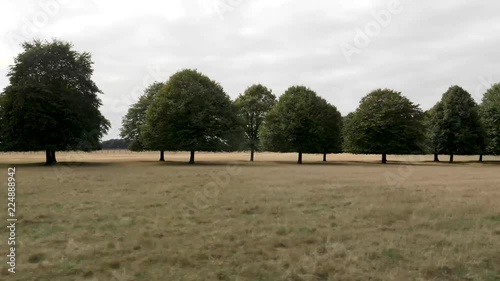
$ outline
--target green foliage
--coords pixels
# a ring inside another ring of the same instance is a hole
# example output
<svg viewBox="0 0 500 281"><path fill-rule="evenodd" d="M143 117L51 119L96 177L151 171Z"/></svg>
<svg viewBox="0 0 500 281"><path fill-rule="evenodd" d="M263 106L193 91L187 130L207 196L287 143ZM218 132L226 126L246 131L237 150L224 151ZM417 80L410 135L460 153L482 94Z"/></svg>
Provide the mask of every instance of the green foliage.
<svg viewBox="0 0 500 281"><path fill-rule="evenodd" d="M347 115L342 117L342 127L341 142L342 152L348 152L354 150L350 147L351 143L345 140L348 138L347 133L348 128L346 126L350 124L350 120L353 118L354 112L352 112Z"/></svg>
<svg viewBox="0 0 500 281"><path fill-rule="evenodd" d="M173 75L157 95L147 112L144 129L143 140L147 148L159 150L200 151L214 151L229 150L231 146L229 140L234 137L237 125L236 110L229 97L218 83L212 81L206 76L194 70L183 70Z"/></svg>
<svg viewBox="0 0 500 281"><path fill-rule="evenodd" d="M495 155L500 155L500 83L494 85L484 94L480 108L480 113L483 125L485 130L486 140L486 154Z"/></svg>
<svg viewBox="0 0 500 281"><path fill-rule="evenodd" d="M434 106L428 110L424 113L423 123L425 128L425 138L424 145L425 149L424 149L426 153L439 154L439 149L436 145L440 142L436 139L439 135L432 133L436 131L435 127L438 119L443 117L439 116L441 112L440 110L438 114L437 108L440 107L440 103L438 103Z"/></svg>
<svg viewBox="0 0 500 281"><path fill-rule="evenodd" d="M469 155L482 154L485 148L485 144L484 129L480 121L477 105L469 93L458 86L452 86L444 93L440 102L438 102L430 112L430 119L428 133L431 138L432 149L434 153L445 154Z"/></svg>
<svg viewBox="0 0 500 281"><path fill-rule="evenodd" d="M422 152L423 141L424 139L422 119L423 113L420 108L398 92L388 89L377 89L366 96L362 99L357 110L344 118L344 148L346 152L372 154L413 154Z"/></svg>
<svg viewBox="0 0 500 281"><path fill-rule="evenodd" d="M262 144L266 150L280 152L319 153L330 153L340 151L341 125L341 117L335 107L329 104L310 89L302 86L293 86L288 89L279 99L278 103L269 111L265 118L265 121L261 131Z"/></svg>
<svg viewBox="0 0 500 281"><path fill-rule="evenodd" d="M145 149L145 147L142 141L142 128L146 122L146 114L149 107L153 102L155 97L157 94L165 84L160 82L155 82L145 89L144 94L140 97L138 101L130 107L127 113L124 117L122 121L122 127L120 131L120 136L126 140L129 144L129 149L133 151L141 151Z"/></svg>
<svg viewBox="0 0 500 281"><path fill-rule="evenodd" d="M253 85L246 89L246 91L236 99L235 104L237 108L239 117L243 125L246 145L253 150L259 145L259 131L262 124L263 124L266 113L276 104L276 96L272 94L271 90L262 85L258 84L259 85Z"/></svg>
<svg viewBox="0 0 500 281"><path fill-rule="evenodd" d="M160 98L161 93L159 91L156 97L153 102L148 108L146 112L146 118L145 124L141 126L140 130L141 130L140 140L142 147L146 150L157 150L161 151L168 150L173 150L173 143L167 139L168 130L167 132L168 125L167 118L170 117L167 110L168 104L165 98ZM161 99L162 104L159 103Z"/></svg>
<svg viewBox="0 0 500 281"><path fill-rule="evenodd" d="M92 150L99 149L101 136L106 133L110 126L110 122L102 116L99 110L101 102L97 95L102 93L91 79L93 72L91 55L85 52L81 53L73 50L70 43L55 40L51 42L34 40L36 41L23 43L23 52L17 56L8 74L10 85L5 88L0 97L0 121L1 149L9 151L64 150Z"/></svg>
<svg viewBox="0 0 500 281"><path fill-rule="evenodd" d="M320 102L321 106L319 113L319 119L321 123L319 129L321 153L338 153L342 152L342 135L343 121L342 117L340 113L335 106L329 104L325 101L326 102Z"/></svg>
<svg viewBox="0 0 500 281"><path fill-rule="evenodd" d="M103 141L101 144L101 149L105 150L120 149L127 149L129 145L127 141L123 139L109 139L111 140Z"/></svg>

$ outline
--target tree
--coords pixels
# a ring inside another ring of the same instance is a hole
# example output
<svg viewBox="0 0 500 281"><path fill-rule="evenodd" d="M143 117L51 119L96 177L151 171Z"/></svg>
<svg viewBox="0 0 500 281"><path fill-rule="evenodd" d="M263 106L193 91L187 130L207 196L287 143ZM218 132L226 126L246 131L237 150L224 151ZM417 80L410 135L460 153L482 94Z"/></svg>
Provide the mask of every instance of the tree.
<svg viewBox="0 0 500 281"><path fill-rule="evenodd" d="M103 94L91 79L93 72L91 56L88 52L81 53L73 50L71 43L55 40L51 42L36 40L22 44L23 52L17 56L8 74L10 84L3 91L0 99L1 141L0 148L5 151L27 151L46 150L46 165L56 164L56 150L82 150L87 151L99 149L102 136L108 131L110 124L100 113L99 108L102 104L97 94Z"/></svg>
<svg viewBox="0 0 500 281"><path fill-rule="evenodd" d="M320 144L322 149L321 153L323 153L323 161L326 162L327 161L326 156L330 153L338 153L342 152L342 117L340 113L335 106L322 102L323 109L320 110L319 120L321 121L320 126Z"/></svg>
<svg viewBox="0 0 500 281"><path fill-rule="evenodd" d="M242 120L245 133L245 139L251 151L250 157L250 161L254 161L254 152L259 142L259 131L267 112L273 107L276 102L276 96L272 94L271 90L262 85L258 84L259 85L253 85L246 89L246 91L236 99L235 103L238 110L238 115Z"/></svg>
<svg viewBox="0 0 500 281"><path fill-rule="evenodd" d="M166 117L167 119L166 104L162 107L158 106L157 103L158 97L156 97L151 104L147 110L145 123L140 128L141 133L140 137L140 141L145 149L150 150L156 150L160 151L160 161L164 161L164 151L168 150L174 146L167 138L167 132L166 130L167 126Z"/></svg>
<svg viewBox="0 0 500 281"><path fill-rule="evenodd" d="M389 89L377 89L366 96L362 99L358 108L345 119L344 129L345 147L347 151L352 153L375 154L382 154L382 163L387 163L387 154L413 154L422 152L422 144L424 139L422 119L423 113L419 106L414 104L400 93Z"/></svg>
<svg viewBox="0 0 500 281"><path fill-rule="evenodd" d="M436 105L424 113L424 122L426 138L425 139L425 147L426 152L431 152L434 156L434 162L439 162L439 142L437 138L438 134L433 133L436 131L435 125L437 124L436 120L440 119L442 116L438 116L438 112L437 108L441 106L438 102ZM439 110L439 115L441 112Z"/></svg>
<svg viewBox="0 0 500 281"><path fill-rule="evenodd" d="M135 104L131 105L127 113L122 120L122 127L120 131L120 136L129 142L129 149L133 151L142 151L146 149L142 137L142 129L146 121L146 114L149 107L153 102L155 97L157 94L165 84L160 82L155 82L145 89L144 93ZM164 151L160 149L160 161L164 161Z"/></svg>
<svg viewBox="0 0 500 281"><path fill-rule="evenodd" d="M221 86L196 70L187 70L178 72L170 77L167 83L158 94L147 113L143 137L146 147L150 146L163 145L164 150L191 151L189 164L194 164L195 151L218 151L230 149L231 145L229 139L232 138L238 124L236 114L236 110L232 102Z"/></svg>
<svg viewBox="0 0 500 281"><path fill-rule="evenodd" d="M485 153L492 155L500 155L500 83L495 84L484 94L480 108L480 114L485 131L486 143L485 149Z"/></svg>
<svg viewBox="0 0 500 281"><path fill-rule="evenodd" d="M336 123L341 121L340 116L334 107L330 105L313 91L303 86L293 86L286 90L274 107L267 113L261 132L261 138L264 148L270 151L283 152L298 152L298 163L302 164L302 153L330 153L340 150L340 126Z"/></svg>
<svg viewBox="0 0 500 281"><path fill-rule="evenodd" d="M441 100L434 108L435 111L431 123L431 134L433 146L436 153L450 155L450 162L454 161L454 155L469 155L482 154L485 148L485 133L479 117L478 107L471 95L459 86L452 86L443 95Z"/></svg>

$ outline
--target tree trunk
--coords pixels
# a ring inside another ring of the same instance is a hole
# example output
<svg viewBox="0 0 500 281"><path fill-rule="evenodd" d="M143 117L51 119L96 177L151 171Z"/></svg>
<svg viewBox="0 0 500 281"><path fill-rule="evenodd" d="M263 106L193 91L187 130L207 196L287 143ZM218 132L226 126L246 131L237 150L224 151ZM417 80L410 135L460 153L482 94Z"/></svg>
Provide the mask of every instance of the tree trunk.
<svg viewBox="0 0 500 281"><path fill-rule="evenodd" d="M190 157L189 164L194 164L195 162L195 151L191 151L190 153Z"/></svg>
<svg viewBox="0 0 500 281"><path fill-rule="evenodd" d="M323 155L323 162L327 162L327 155L325 152Z"/></svg>
<svg viewBox="0 0 500 281"><path fill-rule="evenodd" d="M453 163L454 159L454 155L452 154L450 154L449 162L452 163Z"/></svg>
<svg viewBox="0 0 500 281"><path fill-rule="evenodd" d="M164 156L164 150L161 150L160 153L160 157L159 161L164 162L165 161Z"/></svg>
<svg viewBox="0 0 500 281"><path fill-rule="evenodd" d="M255 151L253 143L251 146L251 150L250 161L253 162L254 160L254 153Z"/></svg>
<svg viewBox="0 0 500 281"><path fill-rule="evenodd" d="M434 162L440 162L438 154L434 154Z"/></svg>
<svg viewBox="0 0 500 281"><path fill-rule="evenodd" d="M47 148L46 153L46 165L50 165L54 164L52 162L51 150L48 150Z"/></svg>
<svg viewBox="0 0 500 281"><path fill-rule="evenodd" d="M479 162L483 162L483 155L481 154L479 158Z"/></svg>
<svg viewBox="0 0 500 281"><path fill-rule="evenodd" d="M387 156L384 152L384 154L382 154L382 164L386 164L387 162Z"/></svg>
<svg viewBox="0 0 500 281"><path fill-rule="evenodd" d="M296 163L301 164L302 164L302 152L299 152L298 157L298 162Z"/></svg>
<svg viewBox="0 0 500 281"><path fill-rule="evenodd" d="M51 164L55 164L57 163L56 156L56 152L55 150L51 150L50 157L51 155Z"/></svg>

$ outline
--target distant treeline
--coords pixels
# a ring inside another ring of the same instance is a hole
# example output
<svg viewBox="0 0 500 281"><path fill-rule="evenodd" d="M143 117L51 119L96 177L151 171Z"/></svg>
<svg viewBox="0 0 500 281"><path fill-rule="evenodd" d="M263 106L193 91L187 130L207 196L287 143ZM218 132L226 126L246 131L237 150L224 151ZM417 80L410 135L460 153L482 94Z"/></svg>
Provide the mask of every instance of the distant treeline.
<svg viewBox="0 0 500 281"><path fill-rule="evenodd" d="M128 149L128 145L129 145L127 141L123 139L109 139L111 140L103 141L101 144L101 149L104 150L123 149Z"/></svg>

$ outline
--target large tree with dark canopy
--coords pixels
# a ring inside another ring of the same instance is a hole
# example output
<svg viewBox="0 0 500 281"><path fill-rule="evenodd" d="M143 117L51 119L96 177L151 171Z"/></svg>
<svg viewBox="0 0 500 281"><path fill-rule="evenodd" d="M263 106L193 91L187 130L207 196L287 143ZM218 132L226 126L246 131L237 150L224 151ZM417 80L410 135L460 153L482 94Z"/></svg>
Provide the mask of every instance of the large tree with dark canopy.
<svg viewBox="0 0 500 281"><path fill-rule="evenodd" d="M298 152L298 163L302 164L302 157L303 153L320 153L322 154L336 152L340 150L340 139L341 135L340 126L341 118L335 107L332 106L310 89L303 86L293 86L288 89L279 99L275 106L270 110L266 116L265 121L261 130L261 138L263 146L266 150L278 152Z"/></svg>
<svg viewBox="0 0 500 281"><path fill-rule="evenodd" d="M144 93L135 104L131 105L127 113L122 120L122 127L120 131L120 136L128 142L129 144L128 148L133 151L142 151L146 149L142 137L142 128L146 122L146 114L149 107L153 102L155 97L164 85L164 83L159 82L155 82L145 89ZM157 147L160 151L160 161L164 161L164 150L161 145Z"/></svg>
<svg viewBox="0 0 500 281"><path fill-rule="evenodd" d="M259 131L267 112L273 107L276 102L276 96L272 94L271 90L262 85L259 84L253 85L246 89L243 95L240 95L235 102L238 110L238 114L242 121L245 133L245 139L250 149L250 161L254 161L254 152L259 143Z"/></svg>
<svg viewBox="0 0 500 281"><path fill-rule="evenodd" d="M98 95L101 91L91 79L93 72L91 56L88 52L81 53L74 50L70 43L54 40L50 42L37 40L22 44L23 52L17 56L8 74L10 83L1 94L0 103L0 121L1 149L5 151L31 151L46 150L46 165L56 163L56 150L78 150L89 151L99 149L102 136L106 133L110 126L109 121L104 118L100 112L101 101Z"/></svg>
<svg viewBox="0 0 500 281"><path fill-rule="evenodd" d="M478 106L469 93L458 86L452 86L443 95L441 101L436 104L431 121L431 133L432 143L435 153L451 155L449 161L453 163L454 155L470 155L483 154L485 149L485 132L479 116Z"/></svg>
<svg viewBox="0 0 500 281"><path fill-rule="evenodd" d="M344 134L345 148L347 152L363 154L382 154L382 163L387 163L387 154L412 154L421 153L423 149L424 133L422 121L423 115L422 110L399 92L388 89L377 89L366 96L362 99L359 106L356 111L351 114L345 119L344 128Z"/></svg>
<svg viewBox="0 0 500 281"><path fill-rule="evenodd" d="M486 143L485 154L494 155L500 155L500 83L494 85L484 94L480 108L480 113L486 136Z"/></svg>
<svg viewBox="0 0 500 281"><path fill-rule="evenodd" d="M157 95L147 113L144 129L143 139L146 146L166 145L165 150L184 151L191 151L189 163L194 164L195 151L221 151L231 149L230 139L234 138L234 134L238 125L235 106L219 84L197 71L188 69L178 72L170 77L166 84Z"/></svg>

